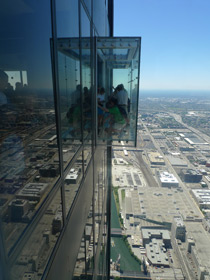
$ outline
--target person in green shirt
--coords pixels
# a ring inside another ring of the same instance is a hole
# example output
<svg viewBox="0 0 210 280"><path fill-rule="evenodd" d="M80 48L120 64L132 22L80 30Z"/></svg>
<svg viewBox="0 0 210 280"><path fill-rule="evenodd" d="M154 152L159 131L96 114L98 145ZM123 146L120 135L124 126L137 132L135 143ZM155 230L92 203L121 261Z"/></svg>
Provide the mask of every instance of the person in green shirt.
<svg viewBox="0 0 210 280"><path fill-rule="evenodd" d="M103 107L99 105L97 106L105 112L104 121L104 127L106 132L110 135L113 133L120 133L125 126L126 123L114 99L110 99L109 102L106 103L106 108Z"/></svg>

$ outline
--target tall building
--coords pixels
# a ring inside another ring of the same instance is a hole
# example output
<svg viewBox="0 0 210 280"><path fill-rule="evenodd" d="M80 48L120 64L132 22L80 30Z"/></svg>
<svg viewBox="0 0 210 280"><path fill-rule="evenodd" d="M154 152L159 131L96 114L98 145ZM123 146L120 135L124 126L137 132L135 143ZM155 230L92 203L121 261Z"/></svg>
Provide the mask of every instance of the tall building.
<svg viewBox="0 0 210 280"><path fill-rule="evenodd" d="M171 230L172 236L174 238L181 240L183 242L185 242L186 234L186 228L184 224L183 220L181 216L176 216L178 217L174 217Z"/></svg>
<svg viewBox="0 0 210 280"><path fill-rule="evenodd" d="M112 145L119 145L122 139L129 145L135 145L136 138L139 78L140 38L113 38L113 0L51 0L41 1L10 0L1 2L0 17L1 24L0 35L0 207L0 279L18 280L61 279L109 279L110 239L110 205L111 149ZM115 105L115 99L121 100L121 119Z"/></svg>

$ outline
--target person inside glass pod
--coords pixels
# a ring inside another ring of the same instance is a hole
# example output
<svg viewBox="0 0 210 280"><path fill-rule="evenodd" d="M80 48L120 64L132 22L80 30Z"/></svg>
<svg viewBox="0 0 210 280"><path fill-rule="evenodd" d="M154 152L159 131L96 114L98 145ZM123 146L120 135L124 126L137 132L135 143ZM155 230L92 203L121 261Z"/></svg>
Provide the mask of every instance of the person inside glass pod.
<svg viewBox="0 0 210 280"><path fill-rule="evenodd" d="M119 84L116 88L116 96L118 107L121 113L125 120L127 125L129 125L128 110L128 103L129 99L128 97L128 93L124 87L124 85L123 84Z"/></svg>
<svg viewBox="0 0 210 280"><path fill-rule="evenodd" d="M108 135L117 134L121 133L126 124L125 120L122 115L116 103L116 99L112 98L106 103L106 107L102 107L102 106L98 104L98 107L105 112L104 119L104 128Z"/></svg>

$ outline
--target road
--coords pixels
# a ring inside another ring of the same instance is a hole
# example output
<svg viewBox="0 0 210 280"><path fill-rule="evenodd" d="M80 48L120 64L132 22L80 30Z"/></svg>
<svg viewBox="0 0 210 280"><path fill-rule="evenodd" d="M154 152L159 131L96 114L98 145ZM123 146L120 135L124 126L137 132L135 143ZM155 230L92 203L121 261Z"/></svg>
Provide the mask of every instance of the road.
<svg viewBox="0 0 210 280"><path fill-rule="evenodd" d="M206 135L200 131L199 130L187 125L187 124L182 122L182 119L180 115L173 113L167 113L170 115L173 117L174 117L174 119L185 127L198 135L200 136L198 137L202 137L202 140L203 138L206 142L210 143L210 137L207 135Z"/></svg>

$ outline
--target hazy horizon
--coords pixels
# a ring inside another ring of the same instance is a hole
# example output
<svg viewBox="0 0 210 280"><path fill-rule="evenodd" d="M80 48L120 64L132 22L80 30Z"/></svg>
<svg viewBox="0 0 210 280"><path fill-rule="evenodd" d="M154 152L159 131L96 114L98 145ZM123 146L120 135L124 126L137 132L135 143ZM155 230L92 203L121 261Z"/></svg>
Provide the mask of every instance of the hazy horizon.
<svg viewBox="0 0 210 280"><path fill-rule="evenodd" d="M182 98L180 97L187 98L191 97L194 98L210 98L210 90L184 90L162 89L141 89L141 86L140 89L139 93L140 99L143 95L143 97L147 96L146 97L173 97Z"/></svg>

